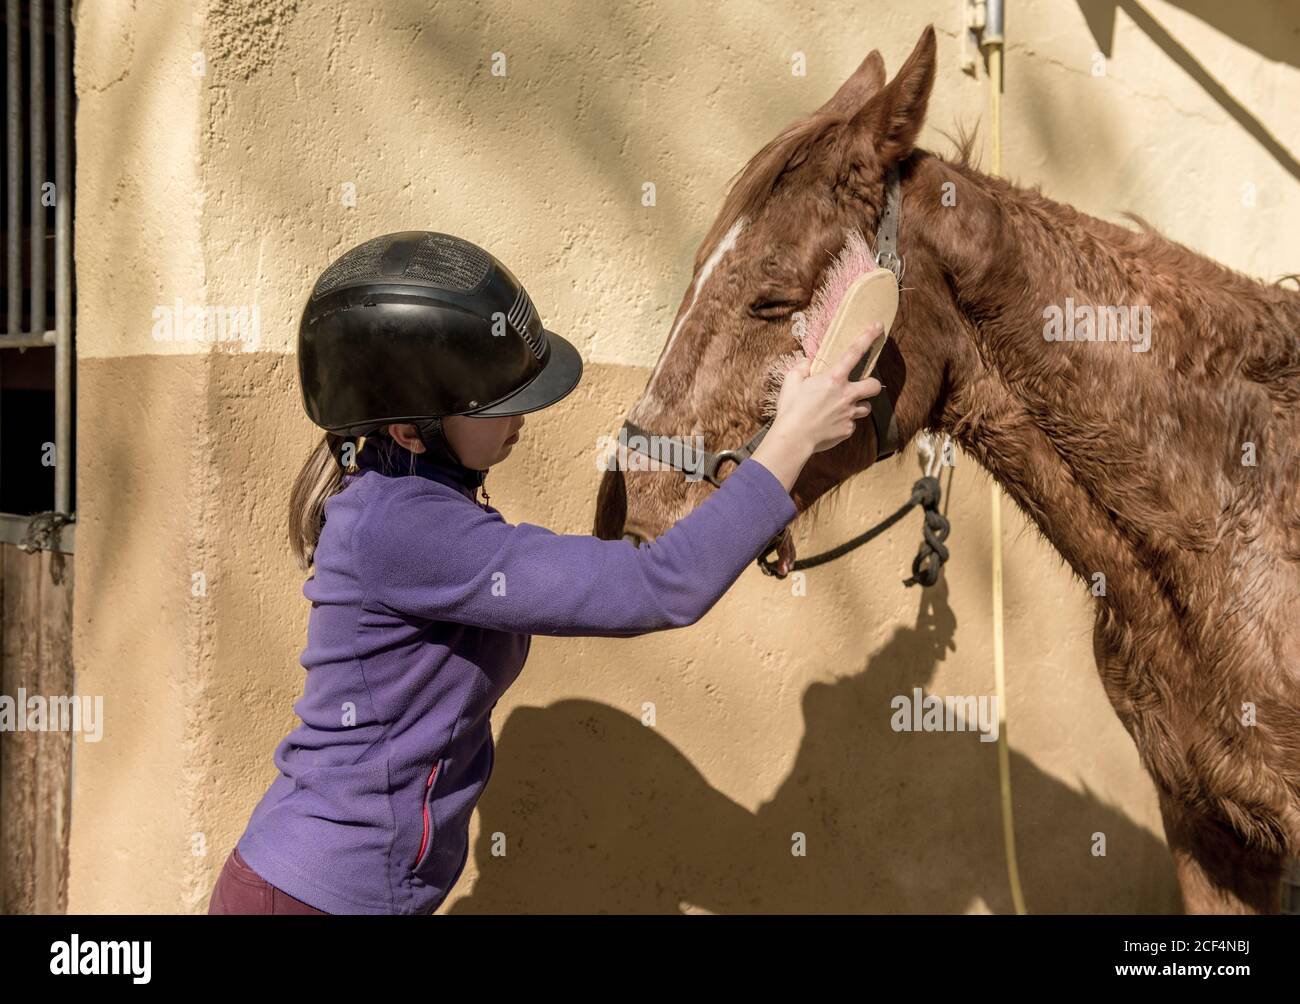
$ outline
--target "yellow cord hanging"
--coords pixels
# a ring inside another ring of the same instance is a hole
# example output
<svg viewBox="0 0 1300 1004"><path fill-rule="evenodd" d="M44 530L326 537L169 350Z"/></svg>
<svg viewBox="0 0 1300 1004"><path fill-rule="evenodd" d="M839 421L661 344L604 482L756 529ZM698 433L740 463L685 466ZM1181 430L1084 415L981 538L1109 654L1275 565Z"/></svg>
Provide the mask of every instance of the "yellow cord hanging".
<svg viewBox="0 0 1300 1004"><path fill-rule="evenodd" d="M993 654L999 729L998 734L998 765L1002 820L1007 869L1013 903L1017 915L1025 915L1026 911L1017 863L1006 714L1006 696L1004 640L1001 493L997 483L993 482L990 489L992 550L992 594ZM990 110L993 175L1001 176L1001 145L1000 96L1002 88L1002 38L1000 34L986 37L990 93Z"/></svg>

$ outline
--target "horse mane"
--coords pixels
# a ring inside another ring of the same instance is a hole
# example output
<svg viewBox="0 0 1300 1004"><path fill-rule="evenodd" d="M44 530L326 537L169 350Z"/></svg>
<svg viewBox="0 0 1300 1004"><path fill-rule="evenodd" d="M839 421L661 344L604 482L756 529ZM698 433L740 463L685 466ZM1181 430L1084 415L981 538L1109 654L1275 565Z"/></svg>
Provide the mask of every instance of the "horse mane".
<svg viewBox="0 0 1300 1004"><path fill-rule="evenodd" d="M755 154L726 184L727 191L722 208L697 250L693 266L695 273L700 270L709 252L742 216L751 215L769 198L783 174L796 167L805 160L812 150L828 133L842 125L844 120L837 116L815 112L793 122Z"/></svg>
<svg viewBox="0 0 1300 1004"><path fill-rule="evenodd" d="M798 167L827 135L847 122L843 117L818 111L796 120L770 141L727 181L723 206L697 249L692 270L698 273L710 252L741 216L753 216L773 193L784 174ZM968 128L958 121L955 136L938 130L955 147L955 155L949 157L933 154L946 161L965 168L978 168L973 154L978 125Z"/></svg>

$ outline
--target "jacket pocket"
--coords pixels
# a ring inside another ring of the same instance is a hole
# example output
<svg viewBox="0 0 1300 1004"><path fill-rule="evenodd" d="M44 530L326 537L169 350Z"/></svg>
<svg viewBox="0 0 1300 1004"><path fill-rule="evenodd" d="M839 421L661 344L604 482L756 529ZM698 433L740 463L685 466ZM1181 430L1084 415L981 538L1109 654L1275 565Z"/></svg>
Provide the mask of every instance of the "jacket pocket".
<svg viewBox="0 0 1300 1004"><path fill-rule="evenodd" d="M432 807L433 795L436 779L444 761L440 760L434 763L426 781L426 785L422 805L422 836L420 845L412 870L418 870L428 857L433 844L435 827Z"/></svg>

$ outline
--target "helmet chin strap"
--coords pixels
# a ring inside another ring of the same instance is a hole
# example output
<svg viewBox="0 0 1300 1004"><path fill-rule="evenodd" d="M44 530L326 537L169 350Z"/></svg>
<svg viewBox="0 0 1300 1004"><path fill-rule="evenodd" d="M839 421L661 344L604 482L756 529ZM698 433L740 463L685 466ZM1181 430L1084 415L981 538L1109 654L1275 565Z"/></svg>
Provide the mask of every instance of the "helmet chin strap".
<svg viewBox="0 0 1300 1004"><path fill-rule="evenodd" d="M466 466L460 460L446 436L440 418L432 418L422 422L414 423L418 437L429 454L445 461L450 461L462 467Z"/></svg>
<svg viewBox="0 0 1300 1004"><path fill-rule="evenodd" d="M470 468L460 460L446 435L440 418L433 418L415 424L419 439L431 456L456 465L477 475L476 487L482 487L487 471Z"/></svg>

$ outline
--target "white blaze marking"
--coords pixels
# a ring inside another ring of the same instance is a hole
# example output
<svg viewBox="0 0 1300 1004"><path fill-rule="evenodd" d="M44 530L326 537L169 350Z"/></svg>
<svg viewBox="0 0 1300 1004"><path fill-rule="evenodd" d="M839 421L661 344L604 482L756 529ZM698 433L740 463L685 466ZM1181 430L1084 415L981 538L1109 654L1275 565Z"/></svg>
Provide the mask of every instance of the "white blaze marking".
<svg viewBox="0 0 1300 1004"><path fill-rule="evenodd" d="M732 249L747 224L747 218L741 216L731 227L708 257L693 284L693 293L690 303L673 327L668 341L651 375L645 394L628 415L638 422L650 420L653 416L646 414L647 410L657 411L662 403L655 392L655 385L664 364L671 352L676 338L688 319L702 289L725 254Z"/></svg>

